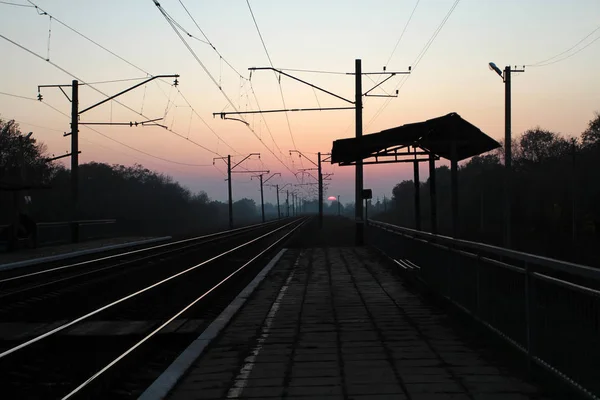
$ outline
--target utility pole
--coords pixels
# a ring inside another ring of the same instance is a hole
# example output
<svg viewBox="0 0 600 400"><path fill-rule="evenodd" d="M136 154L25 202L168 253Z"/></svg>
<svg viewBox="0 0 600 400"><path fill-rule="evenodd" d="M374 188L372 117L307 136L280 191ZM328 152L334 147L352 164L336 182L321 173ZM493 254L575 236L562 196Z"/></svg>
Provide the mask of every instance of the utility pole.
<svg viewBox="0 0 600 400"><path fill-rule="evenodd" d="M262 220L263 224L265 222L264 201L263 186L272 178L277 175L281 176L281 174L279 173L275 173L268 178L263 182L263 175L264 173L268 174L270 172L268 171L260 171L261 173L253 177L259 176L260 182L261 203L261 210Z"/></svg>
<svg viewBox="0 0 600 400"><path fill-rule="evenodd" d="M511 245L512 215L512 176L512 150L511 127L511 66L506 66L504 71L505 87L505 236L505 247L510 249Z"/></svg>
<svg viewBox="0 0 600 400"><path fill-rule="evenodd" d="M79 240L79 224L76 222L79 216L79 184L78 161L78 155L79 151L78 142L78 113L78 80L72 80L71 119L71 204L72 208L71 229L72 242L77 243Z"/></svg>
<svg viewBox="0 0 600 400"><path fill-rule="evenodd" d="M151 81L160 78L165 78L170 77L175 78L173 85L178 86L178 74L170 75L155 75L120 92L104 99L80 111L78 105L78 89L79 85L78 80L73 80L71 85L38 85L38 100L42 102L43 98L40 89L43 88L59 88L71 103L71 132L63 136L71 135L71 221L71 236L73 242L79 242L79 224L77 220L80 214L79 199L79 184L78 161L79 148L78 143L79 125L125 125L134 126L133 122L126 123L98 122L87 123L79 122L79 116L84 113L94 108L114 99ZM135 122L135 126L142 125L149 123L156 126L165 127L154 122L164 118L161 118L139 122ZM72 90L70 99L62 87L70 87Z"/></svg>
<svg viewBox="0 0 600 400"><path fill-rule="evenodd" d="M287 217L291 216L290 215L290 211L289 196L289 190L286 190L286 203L287 213Z"/></svg>
<svg viewBox="0 0 600 400"><path fill-rule="evenodd" d="M318 195L319 199L318 203L319 211L319 226L322 227L323 225L323 180L322 169L321 156L321 152L318 152Z"/></svg>
<svg viewBox="0 0 600 400"><path fill-rule="evenodd" d="M319 227L322 227L323 223L323 182L324 178L322 170L322 162L330 160L330 157L322 158L322 156L331 156L331 153L323 154L320 152L317 153L318 158L316 163L301 152L297 150L290 150L290 155L294 152L299 154L300 157L303 157L308 160L316 167L317 172L318 196L318 207ZM303 173L306 173L312 177L315 178L315 177L307 171L314 170L316 168L306 168L298 170ZM329 173L328 177L332 175Z"/></svg>
<svg viewBox="0 0 600 400"><path fill-rule="evenodd" d="M284 112L336 110L355 110L356 138L362 137L362 96L369 96L370 92L379 87L394 76L401 74L410 74L410 66L408 72L394 72L386 71L384 66L383 72L369 73L362 73L361 59L355 59L355 100L353 101L344 97L310 83L273 67L255 67L249 68L250 71L265 70L271 70L275 72L280 76L282 75L309 86L345 102L352 106L340 107L328 107L308 108L265 110L261 110L226 112L219 112L213 113L213 117L218 115L223 119L227 119L227 115L234 114L240 115L245 114ZM356 161L355 182L356 183L355 194L356 243L361 246L364 242L364 225L362 199L363 179L363 159ZM387 75L389 76L364 93L362 91L362 74L367 74ZM396 90L396 95L385 95L371 94L370 96L377 97L398 97L398 90Z"/></svg>
<svg viewBox="0 0 600 400"><path fill-rule="evenodd" d="M232 194L232 182L231 169L232 171L231 164L231 157L230 155L227 156L228 178L227 176L228 183L228 208L229 230L233 229L233 217Z"/></svg>
<svg viewBox="0 0 600 400"><path fill-rule="evenodd" d="M265 220L264 204L263 185L263 175L261 174L259 175L260 183L261 202L261 209L262 221L264 224Z"/></svg>
<svg viewBox="0 0 600 400"><path fill-rule="evenodd" d="M511 248L512 244L511 236L512 230L512 150L511 127L511 72L524 72L524 70L513 69L509 66L506 66L504 70L505 96L505 248Z"/></svg>
<svg viewBox="0 0 600 400"><path fill-rule="evenodd" d="M505 86L505 174L504 207L505 205L504 214L505 223L504 226L504 244L506 248L511 248L512 215L511 211L512 195L512 151L511 128L511 72L524 72L524 69L511 69L510 65L505 67L503 72L493 63L489 63L490 69L494 71L503 78Z"/></svg>
<svg viewBox="0 0 600 400"><path fill-rule="evenodd" d="M355 241L357 246L360 246L364 244L364 226L362 204L363 178L363 164L362 159L356 161L355 172L355 209L356 231L356 236ZM356 130L355 135L357 139L362 138L362 75L361 60L356 58L355 63L355 126Z"/></svg>
<svg viewBox="0 0 600 400"><path fill-rule="evenodd" d="M278 184L274 185L276 186L277 201L278 219L281 219L280 203L279 198L279 186Z"/></svg>
<svg viewBox="0 0 600 400"><path fill-rule="evenodd" d="M260 159L260 153L251 153L233 166L231 164L231 154L226 157L219 157L213 158L213 165L215 164L215 160L219 159L225 161L227 165L228 196L228 202L229 224L229 229L233 229L233 211L232 188L232 173L261 173L266 171L253 171L246 170L242 171L233 171L238 166L244 161L251 157L257 155ZM270 171L265 172L267 173Z"/></svg>

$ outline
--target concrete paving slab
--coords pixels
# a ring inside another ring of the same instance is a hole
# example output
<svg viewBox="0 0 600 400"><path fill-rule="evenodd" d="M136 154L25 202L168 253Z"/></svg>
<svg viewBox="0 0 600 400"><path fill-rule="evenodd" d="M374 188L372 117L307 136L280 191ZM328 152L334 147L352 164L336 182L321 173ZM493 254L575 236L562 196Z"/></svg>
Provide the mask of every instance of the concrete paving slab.
<svg viewBox="0 0 600 400"><path fill-rule="evenodd" d="M447 316L425 302L368 248L342 247L289 249L231 321L228 326L212 339L203 353L169 394L168 399L224 398L235 399L275 398L296 399L409 399L413 400L510 399L545 399L541 389L514 376L507 370L484 357L461 338L445 320Z"/></svg>

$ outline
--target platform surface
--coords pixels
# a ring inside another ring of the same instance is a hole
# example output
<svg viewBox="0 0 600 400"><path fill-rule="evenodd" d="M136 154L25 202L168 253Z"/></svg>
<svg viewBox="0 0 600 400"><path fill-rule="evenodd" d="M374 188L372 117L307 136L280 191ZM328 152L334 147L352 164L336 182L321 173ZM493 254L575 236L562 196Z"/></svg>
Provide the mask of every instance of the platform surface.
<svg viewBox="0 0 600 400"><path fill-rule="evenodd" d="M373 250L361 247L322 247L303 249L288 249L250 298L221 333L207 347L169 394L171 400L241 398L331 399L496 400L548 399L539 388L518 378L471 347L451 325L443 312L428 304Z"/></svg>

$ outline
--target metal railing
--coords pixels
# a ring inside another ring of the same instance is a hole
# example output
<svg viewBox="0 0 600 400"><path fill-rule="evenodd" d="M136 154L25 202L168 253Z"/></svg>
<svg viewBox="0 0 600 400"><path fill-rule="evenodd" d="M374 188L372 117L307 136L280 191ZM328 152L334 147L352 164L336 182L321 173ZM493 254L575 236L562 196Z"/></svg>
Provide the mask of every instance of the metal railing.
<svg viewBox="0 0 600 400"><path fill-rule="evenodd" d="M555 375L592 400L600 398L600 270L585 266L492 246L414 230L377 221L368 220L369 240L398 263L401 267L489 328L527 356L530 368L535 363Z"/></svg>

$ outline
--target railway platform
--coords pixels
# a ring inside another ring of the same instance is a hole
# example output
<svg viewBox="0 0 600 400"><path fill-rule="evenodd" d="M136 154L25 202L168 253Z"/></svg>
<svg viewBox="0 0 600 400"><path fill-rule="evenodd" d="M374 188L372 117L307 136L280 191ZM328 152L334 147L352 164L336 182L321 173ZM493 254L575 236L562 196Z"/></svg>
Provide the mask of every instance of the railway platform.
<svg viewBox="0 0 600 400"><path fill-rule="evenodd" d="M550 399L549 394L502 363L490 358L487 352L469 341L453 325L445 312L425 300L379 252L368 247L338 246L320 246L316 243L303 243L283 249L258 276L193 344L184 351L142 395L140 399L268 399L275 398L298 399L326 399L499 400Z"/></svg>

